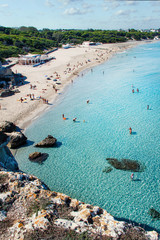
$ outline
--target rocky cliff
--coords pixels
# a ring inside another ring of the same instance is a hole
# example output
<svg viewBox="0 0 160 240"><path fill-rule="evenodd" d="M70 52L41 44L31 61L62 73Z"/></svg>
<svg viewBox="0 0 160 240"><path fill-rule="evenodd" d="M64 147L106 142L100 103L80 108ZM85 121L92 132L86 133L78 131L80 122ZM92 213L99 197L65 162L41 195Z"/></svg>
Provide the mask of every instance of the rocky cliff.
<svg viewBox="0 0 160 240"><path fill-rule="evenodd" d="M1 168L0 175L0 239L4 240L27 239L25 240L34 239L142 239L149 239L158 240L158 235L155 231L147 232L143 229L121 221L116 221L107 211L95 206L83 203L77 200L63 194L51 191L47 187L43 182L34 176L19 172L9 172Z"/></svg>

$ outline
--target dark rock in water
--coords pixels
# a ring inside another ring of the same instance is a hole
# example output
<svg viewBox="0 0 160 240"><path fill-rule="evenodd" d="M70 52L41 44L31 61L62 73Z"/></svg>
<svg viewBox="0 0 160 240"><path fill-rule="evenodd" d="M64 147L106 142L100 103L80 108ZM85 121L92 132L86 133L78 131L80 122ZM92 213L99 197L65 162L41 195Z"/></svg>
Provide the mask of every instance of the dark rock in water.
<svg viewBox="0 0 160 240"><path fill-rule="evenodd" d="M2 132L5 132L10 133L16 130L16 125L11 122L7 121L2 122L0 124L0 128Z"/></svg>
<svg viewBox="0 0 160 240"><path fill-rule="evenodd" d="M33 159L40 157L42 154L39 152L35 152L33 153L32 153L29 155L29 159L31 160L35 160Z"/></svg>
<svg viewBox="0 0 160 240"><path fill-rule="evenodd" d="M144 167L137 161L128 159L124 159L120 160L113 158L109 158L105 159L107 160L109 164L113 166L115 168L120 170L129 171L136 172L140 172L144 171Z"/></svg>
<svg viewBox="0 0 160 240"><path fill-rule="evenodd" d="M0 145L7 141L8 136L2 132L0 130Z"/></svg>
<svg viewBox="0 0 160 240"><path fill-rule="evenodd" d="M30 161L41 163L47 159L48 158L48 154L47 153L35 152L33 154L32 152L29 156Z"/></svg>
<svg viewBox="0 0 160 240"><path fill-rule="evenodd" d="M160 219L160 212L156 211L154 208L151 208L148 213L150 214L152 218L156 219Z"/></svg>
<svg viewBox="0 0 160 240"><path fill-rule="evenodd" d="M14 149L25 144L26 144L27 138L22 132L13 132L10 136L10 143L9 141L10 145L10 148Z"/></svg>
<svg viewBox="0 0 160 240"><path fill-rule="evenodd" d="M56 146L57 139L50 135L47 135L49 136L34 146L37 147L52 147Z"/></svg>
<svg viewBox="0 0 160 240"><path fill-rule="evenodd" d="M108 173L112 171L114 169L111 167L105 167L103 170L103 172Z"/></svg>

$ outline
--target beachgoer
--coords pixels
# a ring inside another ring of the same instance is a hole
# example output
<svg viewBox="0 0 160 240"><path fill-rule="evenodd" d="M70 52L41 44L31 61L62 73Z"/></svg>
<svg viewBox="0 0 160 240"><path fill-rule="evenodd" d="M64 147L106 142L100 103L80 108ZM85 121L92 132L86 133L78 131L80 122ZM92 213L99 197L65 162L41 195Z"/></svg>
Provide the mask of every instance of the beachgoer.
<svg viewBox="0 0 160 240"><path fill-rule="evenodd" d="M1 103L0 105L0 111L1 109Z"/></svg>
<svg viewBox="0 0 160 240"><path fill-rule="evenodd" d="M85 120L83 120L83 123L85 123Z"/></svg>
<svg viewBox="0 0 160 240"><path fill-rule="evenodd" d="M23 98L21 96L20 100L22 104L23 101Z"/></svg>
<svg viewBox="0 0 160 240"><path fill-rule="evenodd" d="M74 123L75 122L77 118L73 118Z"/></svg>
<svg viewBox="0 0 160 240"><path fill-rule="evenodd" d="M87 105L89 102L89 100L87 100Z"/></svg>
<svg viewBox="0 0 160 240"><path fill-rule="evenodd" d="M64 114L62 114L62 118L64 118Z"/></svg>
<svg viewBox="0 0 160 240"><path fill-rule="evenodd" d="M149 110L149 105L147 105L147 110Z"/></svg>
<svg viewBox="0 0 160 240"><path fill-rule="evenodd" d="M132 133L132 128L130 126L129 131L131 135Z"/></svg>
<svg viewBox="0 0 160 240"><path fill-rule="evenodd" d="M137 87L137 92L139 92L139 89Z"/></svg>
<svg viewBox="0 0 160 240"><path fill-rule="evenodd" d="M134 177L134 173L132 173L131 175L131 179L132 181Z"/></svg>
<svg viewBox="0 0 160 240"><path fill-rule="evenodd" d="M134 93L134 89L132 89L132 93Z"/></svg>

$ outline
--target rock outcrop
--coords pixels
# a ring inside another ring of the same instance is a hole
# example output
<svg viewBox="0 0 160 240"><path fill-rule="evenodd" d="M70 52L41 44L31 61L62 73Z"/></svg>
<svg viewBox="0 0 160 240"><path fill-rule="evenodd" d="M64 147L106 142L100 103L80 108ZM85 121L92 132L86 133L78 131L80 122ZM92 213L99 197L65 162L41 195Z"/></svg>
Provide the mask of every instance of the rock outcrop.
<svg viewBox="0 0 160 240"><path fill-rule="evenodd" d="M47 137L43 140L42 141L35 145L35 147L45 148L46 146L46 148L51 147L55 147L57 142L57 139L50 135L47 136L49 137Z"/></svg>
<svg viewBox="0 0 160 240"><path fill-rule="evenodd" d="M3 121L5 122L1 122L0 125L0 131L8 133L10 133L16 130L16 125L14 123L7 121Z"/></svg>
<svg viewBox="0 0 160 240"><path fill-rule="evenodd" d="M0 132L0 167L2 167L9 170L13 171L17 171L19 169L18 166L18 165L12 154L8 148L7 145L9 141L9 137L5 134L2 132Z"/></svg>
<svg viewBox="0 0 160 240"><path fill-rule="evenodd" d="M47 159L48 158L48 154L47 153L35 152L33 154L32 152L29 156L29 160L35 162L41 163Z"/></svg>
<svg viewBox="0 0 160 240"><path fill-rule="evenodd" d="M22 132L12 132L10 136L10 140L9 144L11 149L14 149L19 147L25 144L26 144L27 138Z"/></svg>
<svg viewBox="0 0 160 240"><path fill-rule="evenodd" d="M87 233L88 239L106 239L103 237L107 237L110 239L128 239L126 235L132 233L135 237L134 239L158 240L158 234L154 231L147 232L143 229L139 227L135 227L122 221L118 221L105 210L98 207L83 203L64 194L53 192L46 188L44 184L36 177L20 172L15 173L11 172L0 171L0 187L5 190L0 192L0 222L1 226L0 231L0 239L10 240L21 239L55 239L64 239L65 236L72 231L76 234L85 234ZM61 234L65 234L61 237L57 234Z"/></svg>

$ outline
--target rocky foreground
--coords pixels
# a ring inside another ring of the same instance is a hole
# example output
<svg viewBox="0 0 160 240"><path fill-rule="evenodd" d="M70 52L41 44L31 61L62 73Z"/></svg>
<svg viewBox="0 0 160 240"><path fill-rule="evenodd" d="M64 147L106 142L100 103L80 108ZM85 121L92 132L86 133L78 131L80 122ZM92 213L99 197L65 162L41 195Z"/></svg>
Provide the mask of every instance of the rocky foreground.
<svg viewBox="0 0 160 240"><path fill-rule="evenodd" d="M0 239L4 240L27 239L25 240L36 239L127 239L139 239L143 240L148 239L158 240L158 234L154 231L147 232L143 229L121 221L116 221L107 211L95 206L83 203L75 199L71 199L70 197L63 194L51 191L48 188L43 182L34 176L26 174L22 172L9 172L1 168L0 173Z"/></svg>
<svg viewBox="0 0 160 240"><path fill-rule="evenodd" d="M19 170L18 165L8 147L8 143L13 148L20 146L25 143L27 138L20 132L15 132L17 127L12 124L14 123L6 122L1 124L0 125L0 208L0 240L32 240L50 240L54 239L58 240L99 239L106 240L110 239L127 240L158 240L158 233L154 231L147 232L143 229L121 221L116 221L107 211L95 206L83 203L66 195L48 190L50 189L39 179L34 176L26 174ZM54 146L57 140L50 135L39 144L42 146L47 147ZM29 159L33 161L38 161L46 159L47 155L43 156L38 152L30 154ZM117 164L117 159L109 159L113 162ZM10 138L5 134L9 134ZM154 214L158 215L154 210Z"/></svg>

